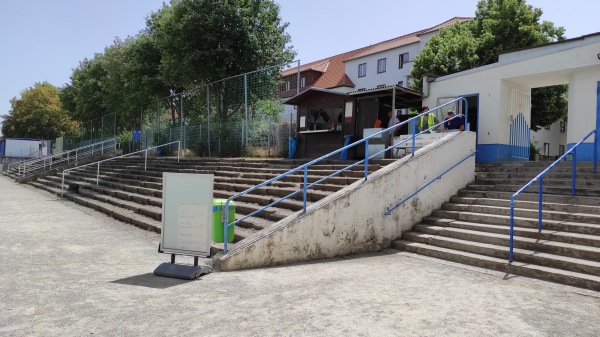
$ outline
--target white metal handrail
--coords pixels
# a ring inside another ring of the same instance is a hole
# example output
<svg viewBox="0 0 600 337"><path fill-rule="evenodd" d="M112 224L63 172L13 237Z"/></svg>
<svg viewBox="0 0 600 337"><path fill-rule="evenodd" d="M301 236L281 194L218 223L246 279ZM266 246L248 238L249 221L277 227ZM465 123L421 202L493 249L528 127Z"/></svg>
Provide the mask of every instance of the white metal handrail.
<svg viewBox="0 0 600 337"><path fill-rule="evenodd" d="M32 172L37 170L37 169L49 167L51 170L53 165L65 162L70 162L73 158L77 164L79 158L84 157L91 154L92 155L99 152L103 155L105 151L112 150L116 150L116 138L113 138L92 144L54 154L20 163L18 167L18 176L23 177Z"/></svg>
<svg viewBox="0 0 600 337"><path fill-rule="evenodd" d="M144 167L145 172L147 169L147 155L149 150L151 150L170 145L177 143L178 145L177 158L179 163L180 158L181 148L181 141L172 141L174 142L167 143L142 150L127 154L119 156L106 159L92 163L82 165L72 168L67 169L62 171L61 192L61 197L64 192L64 187L65 173L85 167L91 166L93 165L97 165L97 169L96 184L97 186L99 183L99 179L100 165L101 163L117 159L134 155L142 152L146 153L144 155L145 158Z"/></svg>

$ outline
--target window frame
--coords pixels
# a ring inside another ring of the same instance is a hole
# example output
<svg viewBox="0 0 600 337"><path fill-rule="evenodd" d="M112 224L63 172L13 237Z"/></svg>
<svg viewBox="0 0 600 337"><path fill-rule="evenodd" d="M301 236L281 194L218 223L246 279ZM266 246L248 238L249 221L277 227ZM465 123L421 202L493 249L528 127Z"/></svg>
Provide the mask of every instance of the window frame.
<svg viewBox="0 0 600 337"><path fill-rule="evenodd" d="M409 54L410 53L407 52L399 54L399 69L403 69L404 64L408 63L409 61Z"/></svg>
<svg viewBox="0 0 600 337"><path fill-rule="evenodd" d="M301 77L300 82L300 87L302 87L302 88L306 86L306 82L305 77Z"/></svg>
<svg viewBox="0 0 600 337"><path fill-rule="evenodd" d="M366 77L367 64L366 63L362 63L358 65L358 77ZM361 73L361 69L363 70ZM362 76L361 74L362 72Z"/></svg>
<svg viewBox="0 0 600 337"><path fill-rule="evenodd" d="M387 58L377 59L377 72L378 74L387 72L386 71L387 63Z"/></svg>

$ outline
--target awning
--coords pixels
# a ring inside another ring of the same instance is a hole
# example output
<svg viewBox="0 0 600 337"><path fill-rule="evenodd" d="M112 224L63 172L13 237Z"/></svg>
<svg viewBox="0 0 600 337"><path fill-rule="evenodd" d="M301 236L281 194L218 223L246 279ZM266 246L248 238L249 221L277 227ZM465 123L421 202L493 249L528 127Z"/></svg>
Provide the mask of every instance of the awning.
<svg viewBox="0 0 600 337"><path fill-rule="evenodd" d="M397 108L420 108L423 94L421 92L397 85L393 85L389 86L383 86L371 89L363 89L351 92L347 94L358 99L377 98L384 99Z"/></svg>
<svg viewBox="0 0 600 337"><path fill-rule="evenodd" d="M348 93L332 90L312 87L288 99L283 101L283 104L296 105L300 104L304 100L309 98L315 95L324 93L326 94L346 96Z"/></svg>

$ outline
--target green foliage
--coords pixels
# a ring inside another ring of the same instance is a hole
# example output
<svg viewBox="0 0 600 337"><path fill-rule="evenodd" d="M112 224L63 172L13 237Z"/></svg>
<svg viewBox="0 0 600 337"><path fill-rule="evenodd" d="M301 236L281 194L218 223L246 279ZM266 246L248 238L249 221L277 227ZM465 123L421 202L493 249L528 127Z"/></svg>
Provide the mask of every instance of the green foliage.
<svg viewBox="0 0 600 337"><path fill-rule="evenodd" d="M544 87L532 89L532 109L532 119L530 127L532 130L537 131L541 128L552 124L567 117L568 105L568 85L559 85L557 86Z"/></svg>
<svg viewBox="0 0 600 337"><path fill-rule="evenodd" d="M63 135L68 134L72 135L76 134L76 124L69 117L61 105L59 97L59 89L47 82L37 83L34 86L23 91L20 99L14 98L11 101L11 109L8 115L1 116L4 120L2 127L2 134L6 137L15 138L26 137L52 140Z"/></svg>
<svg viewBox="0 0 600 337"><path fill-rule="evenodd" d="M221 1L199 0L182 0L169 5L164 5L162 9L152 15L148 21L148 29L156 38L157 44L162 52L161 70L167 84L191 88L199 83L212 82L243 73L255 70L259 67L276 65L291 61L294 55L286 45L291 39L285 31L287 24L282 24L279 15L279 6L270 0L239 0Z"/></svg>
<svg viewBox="0 0 600 337"><path fill-rule="evenodd" d="M266 99L257 101L254 105L255 113L262 114L267 116L276 117L284 111L284 107L281 100L273 99L270 100Z"/></svg>
<svg viewBox="0 0 600 337"><path fill-rule="evenodd" d="M480 0L477 5L475 19L465 24L457 24L443 30L426 44L420 55L416 57L412 73L414 80L413 89L421 90L422 78L424 74L441 76L497 62L499 54L517 49L535 46L564 39L564 27L555 27L553 23L545 21L540 22L542 10L526 4L526 0ZM532 90L532 119L531 128L535 130L552 123L565 117L567 112L567 86L552 86L554 87L539 88Z"/></svg>
<svg viewBox="0 0 600 337"><path fill-rule="evenodd" d="M291 38L285 31L287 24L282 23L279 14L279 6L270 0L233 0L229 1L183 0L170 5L164 5L162 9L151 16L148 21L148 30L156 40L158 46L162 52L161 74L171 88L193 88L202 83L211 83L210 90L216 114L223 119L240 114L244 105L243 87L244 77L230 77L262 68L283 64L292 60L294 53L287 45ZM262 76L261 79L254 78L261 84L249 88L248 96L258 99L276 97L276 81L279 76L279 68L271 72L262 72L251 76Z"/></svg>
<svg viewBox="0 0 600 337"><path fill-rule="evenodd" d="M434 36L425 46L419 55L416 56L412 72L414 80L411 84L412 88L420 91L422 87L422 79L423 75L428 75L441 76L477 67L480 64L477 52L478 41L472 32L472 22L468 22L460 24L456 24L441 31L439 35Z"/></svg>

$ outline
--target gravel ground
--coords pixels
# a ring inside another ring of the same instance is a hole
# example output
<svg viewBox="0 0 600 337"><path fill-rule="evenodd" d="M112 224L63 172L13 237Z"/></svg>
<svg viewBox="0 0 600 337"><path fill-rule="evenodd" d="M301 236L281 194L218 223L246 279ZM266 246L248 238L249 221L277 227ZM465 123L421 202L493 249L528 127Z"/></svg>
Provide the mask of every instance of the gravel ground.
<svg viewBox="0 0 600 337"><path fill-rule="evenodd" d="M18 185L4 177L0 177L0 336L372 336L599 336L600 297L598 293L446 262L392 250L296 265L232 272L215 272L192 282L153 276L152 270L170 257L156 253L160 235L142 230L24 185Z"/></svg>

